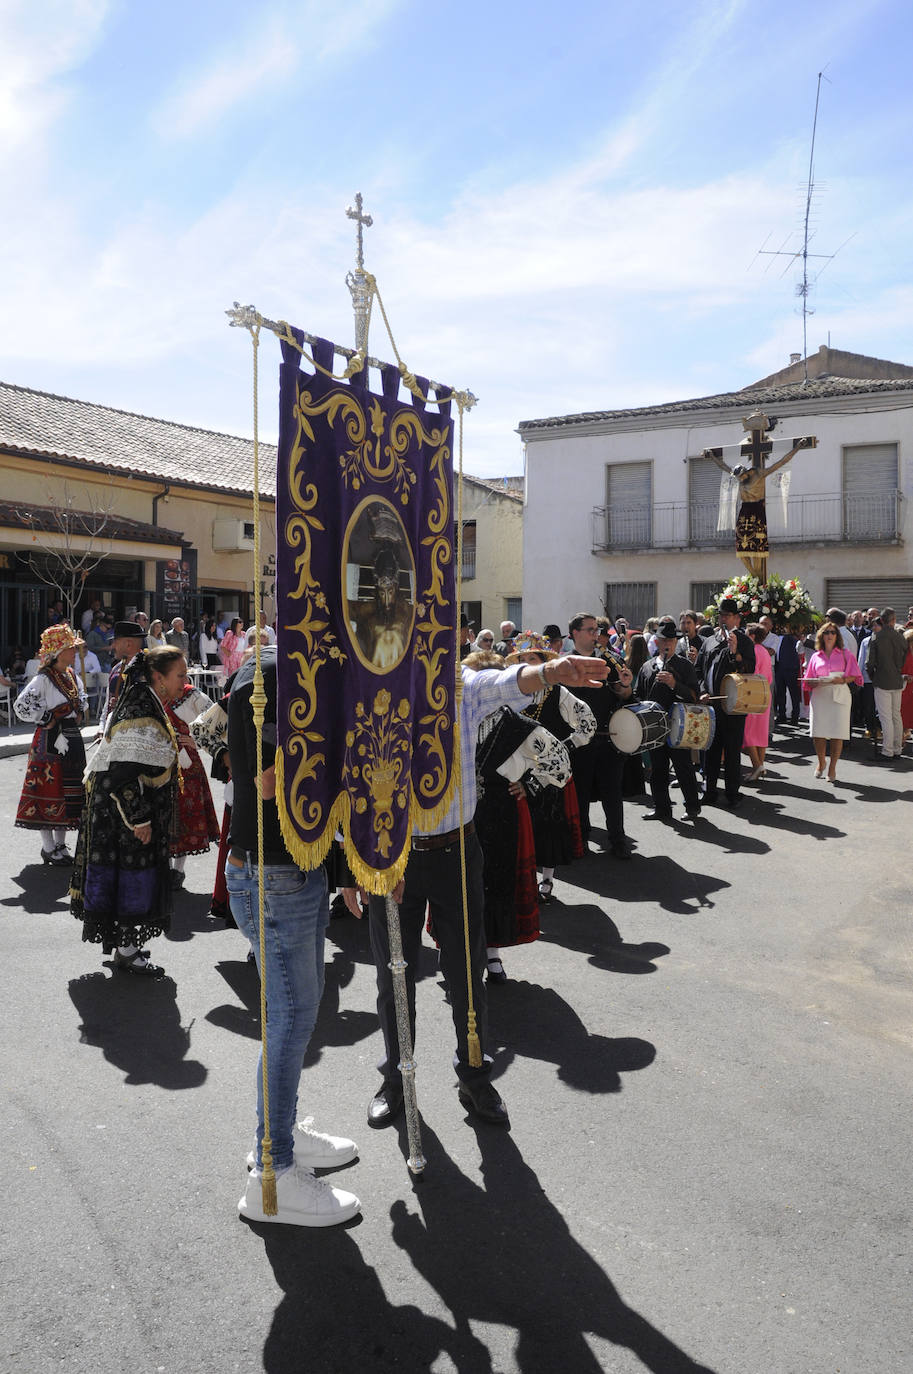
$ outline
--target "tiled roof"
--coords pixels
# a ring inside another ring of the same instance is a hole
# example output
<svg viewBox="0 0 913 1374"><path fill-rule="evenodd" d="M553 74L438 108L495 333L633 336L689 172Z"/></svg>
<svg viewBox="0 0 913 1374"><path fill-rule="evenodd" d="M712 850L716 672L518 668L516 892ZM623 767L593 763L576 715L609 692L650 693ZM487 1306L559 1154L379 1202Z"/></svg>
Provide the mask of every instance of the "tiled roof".
<svg viewBox="0 0 913 1374"><path fill-rule="evenodd" d="M499 495L522 501L525 480L523 477L481 478L464 473L463 480L474 485L485 487Z"/></svg>
<svg viewBox="0 0 913 1374"><path fill-rule="evenodd" d="M644 419L703 411L726 411L738 409L780 406L802 402L860 395L888 396L913 391L911 380L881 380L828 377L802 383L756 388L637 408L590 412L523 421L517 426L521 434L536 430L628 419Z"/></svg>
<svg viewBox="0 0 913 1374"><path fill-rule="evenodd" d="M120 516L110 515L103 511L89 512L69 510L65 513L70 530L77 536L101 535L105 541L110 539L170 545L181 545L183 536L180 532ZM0 502L0 526L11 528L33 529L58 533L66 527L62 520L63 512L54 508L21 503Z"/></svg>
<svg viewBox="0 0 913 1374"><path fill-rule="evenodd" d="M186 485L248 494L252 491L253 445L250 439L196 428L0 382L0 450L68 459L84 464ZM260 444L260 488L263 496L275 496L276 450L270 445Z"/></svg>

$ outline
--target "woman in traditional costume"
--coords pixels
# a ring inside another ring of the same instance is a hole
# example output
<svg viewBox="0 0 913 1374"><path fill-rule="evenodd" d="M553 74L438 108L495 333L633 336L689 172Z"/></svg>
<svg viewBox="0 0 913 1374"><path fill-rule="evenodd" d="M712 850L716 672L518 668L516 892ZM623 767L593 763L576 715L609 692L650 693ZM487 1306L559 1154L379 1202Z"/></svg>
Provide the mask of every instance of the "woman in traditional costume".
<svg viewBox="0 0 913 1374"><path fill-rule="evenodd" d="M570 764L566 748L539 724L505 705L484 720L479 727L476 754L478 801L474 821L484 858L484 916L487 951L487 981L504 982L507 977L501 957L501 947L534 942L539 936L535 843L528 799L550 785L560 790L570 778ZM505 667L504 660L492 653L473 653L463 662L470 668Z"/></svg>
<svg viewBox="0 0 913 1374"><path fill-rule="evenodd" d="M206 773L190 728L191 722L214 705L208 695L188 682L184 686L181 696L166 708L178 741L182 784L178 799L178 825L171 844L173 887L183 886L186 859L187 855L208 853L211 843L220 841L220 830Z"/></svg>
<svg viewBox="0 0 913 1374"><path fill-rule="evenodd" d="M85 751L79 727L89 708L84 686L73 670L77 648L84 644L67 623L52 625L42 633L39 650L40 670L27 684L14 703L15 714L24 722L36 724L15 823L19 827L42 832L42 863L69 867L73 860L65 844L66 830L79 827L85 801L83 782Z"/></svg>
<svg viewBox="0 0 913 1374"><path fill-rule="evenodd" d="M554 875L557 867L567 865L584 854L576 790L571 777L563 788L545 787L528 798L533 829L536 861L542 875L538 887L539 901L546 903L552 900ZM596 719L588 704L558 684L538 691L523 712L560 741L568 751L588 744L596 732ZM518 650L506 660L508 666L520 662L537 665L559 656L547 648L544 637L529 633L518 638Z"/></svg>
<svg viewBox="0 0 913 1374"><path fill-rule="evenodd" d="M114 952L114 967L133 974L161 977L162 969L151 963L142 945L169 929L171 916L170 848L176 819L176 792L180 784L179 746L166 706L182 697L188 668L181 650L170 646L140 652L125 669L123 685L105 731L86 772L87 801L83 825L78 840L70 895L72 915L83 922L83 940L101 944L106 955Z"/></svg>

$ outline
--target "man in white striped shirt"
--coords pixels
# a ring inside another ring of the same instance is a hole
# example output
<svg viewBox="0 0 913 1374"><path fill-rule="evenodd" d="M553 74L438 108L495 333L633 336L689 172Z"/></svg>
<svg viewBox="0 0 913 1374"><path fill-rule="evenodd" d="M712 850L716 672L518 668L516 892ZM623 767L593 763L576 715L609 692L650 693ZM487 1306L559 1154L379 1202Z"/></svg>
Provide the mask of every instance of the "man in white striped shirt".
<svg viewBox="0 0 913 1374"><path fill-rule="evenodd" d="M462 800L457 796L433 834L414 833L406 875L393 894L399 905L413 1043L415 1034L415 974L426 910L429 905L457 1038L455 1062L461 1104L480 1118L493 1124L510 1125L506 1107L490 1080L492 1060L487 1051L487 1006L483 972L486 964L482 853L472 824L477 800L475 769L476 740L480 723L503 704L520 709L529 695L558 682L570 688L599 684L609 672L603 659L568 656L538 666L520 665L506 669L475 671L462 667L461 742ZM378 1128L392 1123L403 1106L403 1094L384 897L371 897L369 903L370 934L377 975L377 1005L385 1047L381 1086L368 1108L368 1124ZM472 991L483 1062L477 1069L470 1064L467 1043L468 995L460 859L460 828L464 834ZM354 889L347 892L347 906L358 915Z"/></svg>

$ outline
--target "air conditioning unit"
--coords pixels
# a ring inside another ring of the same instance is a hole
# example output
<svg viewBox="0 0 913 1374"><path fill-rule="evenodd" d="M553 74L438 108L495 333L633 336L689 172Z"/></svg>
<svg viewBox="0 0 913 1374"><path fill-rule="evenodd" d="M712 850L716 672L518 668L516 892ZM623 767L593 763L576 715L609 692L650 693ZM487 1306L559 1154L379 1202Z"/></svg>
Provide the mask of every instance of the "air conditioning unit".
<svg viewBox="0 0 913 1374"><path fill-rule="evenodd" d="M215 552L251 552L254 548L254 522L233 518L220 518L213 521L212 547Z"/></svg>

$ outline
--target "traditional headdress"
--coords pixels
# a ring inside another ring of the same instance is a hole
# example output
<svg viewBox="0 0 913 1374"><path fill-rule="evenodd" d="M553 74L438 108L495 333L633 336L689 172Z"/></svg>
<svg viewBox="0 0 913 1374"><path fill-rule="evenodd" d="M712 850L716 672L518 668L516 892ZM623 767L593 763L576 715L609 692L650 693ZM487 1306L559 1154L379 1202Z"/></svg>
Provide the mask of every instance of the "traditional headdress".
<svg viewBox="0 0 913 1374"><path fill-rule="evenodd" d="M534 653L548 660L558 657L558 653L548 648L548 642L543 635L532 631L520 632L514 639L514 651L504 659L508 667L523 661L526 654Z"/></svg>
<svg viewBox="0 0 913 1374"><path fill-rule="evenodd" d="M38 655L43 668L47 666L62 652L70 648L77 648L84 645L85 641L78 637L67 623L63 622L46 628L41 635Z"/></svg>

